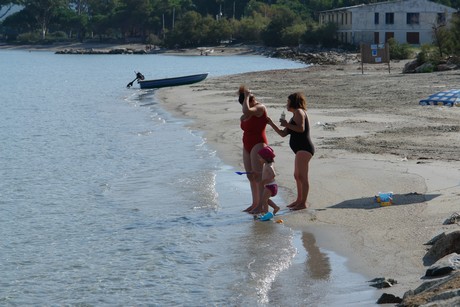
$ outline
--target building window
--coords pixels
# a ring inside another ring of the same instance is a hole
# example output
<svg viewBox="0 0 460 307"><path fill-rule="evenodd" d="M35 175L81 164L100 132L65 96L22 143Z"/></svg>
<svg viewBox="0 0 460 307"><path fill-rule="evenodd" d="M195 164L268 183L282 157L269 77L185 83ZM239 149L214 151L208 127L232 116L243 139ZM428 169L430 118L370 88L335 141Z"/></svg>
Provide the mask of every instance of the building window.
<svg viewBox="0 0 460 307"><path fill-rule="evenodd" d="M379 32L374 32L374 44L378 44L380 43Z"/></svg>
<svg viewBox="0 0 460 307"><path fill-rule="evenodd" d="M414 25L419 24L419 13L407 13L407 24L412 25Z"/></svg>
<svg viewBox="0 0 460 307"><path fill-rule="evenodd" d="M379 13L375 13L374 16L374 24L379 24Z"/></svg>
<svg viewBox="0 0 460 307"><path fill-rule="evenodd" d="M440 25L445 25L446 23L446 14L444 13L437 13L437 24Z"/></svg>
<svg viewBox="0 0 460 307"><path fill-rule="evenodd" d="M388 42L389 39L394 38L394 32L386 32L385 35L385 42Z"/></svg>
<svg viewBox="0 0 460 307"><path fill-rule="evenodd" d="M420 41L419 32L407 32L406 36L406 40L408 44L420 44Z"/></svg>
<svg viewBox="0 0 460 307"><path fill-rule="evenodd" d="M388 24L394 24L394 13L386 13L385 16L385 23Z"/></svg>

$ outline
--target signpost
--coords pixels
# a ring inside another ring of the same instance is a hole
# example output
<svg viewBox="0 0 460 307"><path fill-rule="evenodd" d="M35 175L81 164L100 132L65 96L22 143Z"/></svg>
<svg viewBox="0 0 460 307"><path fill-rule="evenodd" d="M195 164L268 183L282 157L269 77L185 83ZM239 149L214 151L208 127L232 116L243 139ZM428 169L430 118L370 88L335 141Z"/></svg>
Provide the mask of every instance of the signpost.
<svg viewBox="0 0 460 307"><path fill-rule="evenodd" d="M367 44L361 43L361 57L362 75L364 72L364 63L369 64L377 64L388 63L388 70L390 74L390 58L389 45L388 43L380 44Z"/></svg>

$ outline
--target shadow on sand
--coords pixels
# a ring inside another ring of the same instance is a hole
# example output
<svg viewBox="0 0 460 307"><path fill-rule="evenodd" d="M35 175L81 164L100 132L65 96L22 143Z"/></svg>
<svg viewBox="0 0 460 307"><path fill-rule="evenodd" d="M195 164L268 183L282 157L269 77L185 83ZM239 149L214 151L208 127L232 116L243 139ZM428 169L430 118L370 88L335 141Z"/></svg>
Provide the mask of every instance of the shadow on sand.
<svg viewBox="0 0 460 307"><path fill-rule="evenodd" d="M441 195L442 194L428 194L410 193L405 194L393 194L393 202L392 206L406 205L420 203L424 202L429 201ZM381 207L379 203L376 202L374 197L366 197L362 198L347 200L327 208L337 208L360 209L373 209Z"/></svg>

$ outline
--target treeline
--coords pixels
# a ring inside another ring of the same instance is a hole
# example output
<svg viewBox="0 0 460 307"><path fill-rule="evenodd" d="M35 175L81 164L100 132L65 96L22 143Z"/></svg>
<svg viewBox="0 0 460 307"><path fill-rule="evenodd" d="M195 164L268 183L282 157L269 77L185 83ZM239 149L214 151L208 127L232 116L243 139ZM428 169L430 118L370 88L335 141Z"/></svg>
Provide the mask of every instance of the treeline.
<svg viewBox="0 0 460 307"><path fill-rule="evenodd" d="M0 25L0 38L12 42L45 42L77 40L82 41L119 42L133 42L158 45L169 47L192 47L217 44L227 41L262 44L268 46L295 46L300 43L313 44L320 44L326 47L331 47L337 45L335 38L336 29L333 23L319 28L317 20L318 12L339 7L378 2L381 1L334 0L149 0L0 0L0 7L4 12L18 4L24 9L6 17ZM460 7L460 0L441 0L435 1L455 8Z"/></svg>

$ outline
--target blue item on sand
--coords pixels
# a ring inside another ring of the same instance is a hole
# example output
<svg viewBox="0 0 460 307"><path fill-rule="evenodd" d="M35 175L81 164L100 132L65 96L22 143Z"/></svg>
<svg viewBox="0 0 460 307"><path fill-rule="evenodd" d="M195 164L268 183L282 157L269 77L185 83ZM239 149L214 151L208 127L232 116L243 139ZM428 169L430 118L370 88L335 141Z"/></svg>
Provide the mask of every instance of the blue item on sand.
<svg viewBox="0 0 460 307"><path fill-rule="evenodd" d="M266 213L266 214L261 217L260 216L260 221L266 221L270 220L274 217L273 213L269 212Z"/></svg>
<svg viewBox="0 0 460 307"><path fill-rule="evenodd" d="M249 174L252 172L242 172L239 171L235 172L236 174L241 175L245 174Z"/></svg>
<svg viewBox="0 0 460 307"><path fill-rule="evenodd" d="M428 98L423 99L419 101L419 104L424 106L429 105L438 105L451 106L449 107L455 106L459 106L460 104L460 89L452 89L450 90L442 91L429 96Z"/></svg>

